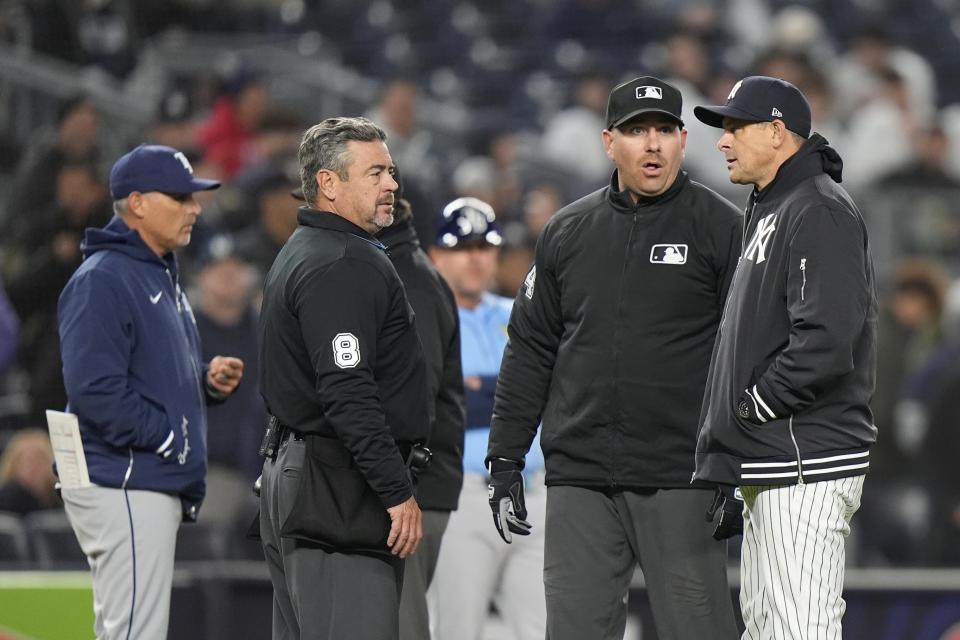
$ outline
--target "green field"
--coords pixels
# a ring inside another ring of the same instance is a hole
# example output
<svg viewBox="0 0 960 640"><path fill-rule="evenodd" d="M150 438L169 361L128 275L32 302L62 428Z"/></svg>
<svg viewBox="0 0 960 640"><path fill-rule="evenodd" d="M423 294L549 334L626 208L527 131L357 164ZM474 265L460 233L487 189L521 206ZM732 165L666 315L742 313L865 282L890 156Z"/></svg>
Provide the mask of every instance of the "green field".
<svg viewBox="0 0 960 640"><path fill-rule="evenodd" d="M75 640L93 637L93 616L91 578L89 572L0 572L0 640Z"/></svg>

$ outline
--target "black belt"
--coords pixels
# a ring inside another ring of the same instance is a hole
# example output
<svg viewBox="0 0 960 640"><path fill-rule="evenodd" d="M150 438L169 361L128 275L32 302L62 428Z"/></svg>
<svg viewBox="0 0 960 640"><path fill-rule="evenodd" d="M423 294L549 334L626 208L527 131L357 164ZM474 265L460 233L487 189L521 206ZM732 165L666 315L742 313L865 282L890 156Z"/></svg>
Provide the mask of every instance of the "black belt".
<svg viewBox="0 0 960 640"><path fill-rule="evenodd" d="M283 424L274 416L270 416L260 449L260 455L274 459L281 443L289 439L296 441L304 441L307 434L293 429ZM396 444L405 464L415 472L423 471L430 463L433 454L427 448L415 442L407 441L397 441ZM344 449L345 454L350 455L348 451Z"/></svg>

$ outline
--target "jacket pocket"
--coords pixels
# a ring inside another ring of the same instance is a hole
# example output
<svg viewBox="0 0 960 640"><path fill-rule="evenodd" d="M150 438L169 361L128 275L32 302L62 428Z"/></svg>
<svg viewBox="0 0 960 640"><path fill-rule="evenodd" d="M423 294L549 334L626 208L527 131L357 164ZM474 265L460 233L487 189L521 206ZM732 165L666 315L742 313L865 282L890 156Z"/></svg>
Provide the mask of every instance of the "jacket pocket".
<svg viewBox="0 0 960 640"><path fill-rule="evenodd" d="M332 548L390 554L386 544L391 524L388 513L360 470L354 464L352 456L339 440L309 435L306 439L306 453L297 484L297 491L287 514L281 514L281 536L309 541Z"/></svg>

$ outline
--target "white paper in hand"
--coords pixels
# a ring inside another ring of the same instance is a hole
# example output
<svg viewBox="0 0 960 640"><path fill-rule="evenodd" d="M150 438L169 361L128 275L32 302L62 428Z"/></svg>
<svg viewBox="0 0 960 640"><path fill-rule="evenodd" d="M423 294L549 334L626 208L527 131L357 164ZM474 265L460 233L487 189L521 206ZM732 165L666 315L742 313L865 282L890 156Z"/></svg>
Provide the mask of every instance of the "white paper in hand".
<svg viewBox="0 0 960 640"><path fill-rule="evenodd" d="M51 442L54 454L60 484L62 489L71 489L82 488L91 486L84 452L82 446L78 420L75 414L47 410L46 414Z"/></svg>

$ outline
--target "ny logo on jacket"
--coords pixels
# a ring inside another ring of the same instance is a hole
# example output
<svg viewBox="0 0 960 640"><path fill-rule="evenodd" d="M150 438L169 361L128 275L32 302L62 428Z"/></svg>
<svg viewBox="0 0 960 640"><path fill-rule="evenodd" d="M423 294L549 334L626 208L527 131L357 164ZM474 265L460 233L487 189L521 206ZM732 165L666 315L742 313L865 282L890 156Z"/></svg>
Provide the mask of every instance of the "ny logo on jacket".
<svg viewBox="0 0 960 640"><path fill-rule="evenodd" d="M775 212L766 216L759 221L757 228L744 253L744 257L749 260L753 260L756 264L760 264L766 260L766 247L776 227L777 215Z"/></svg>

